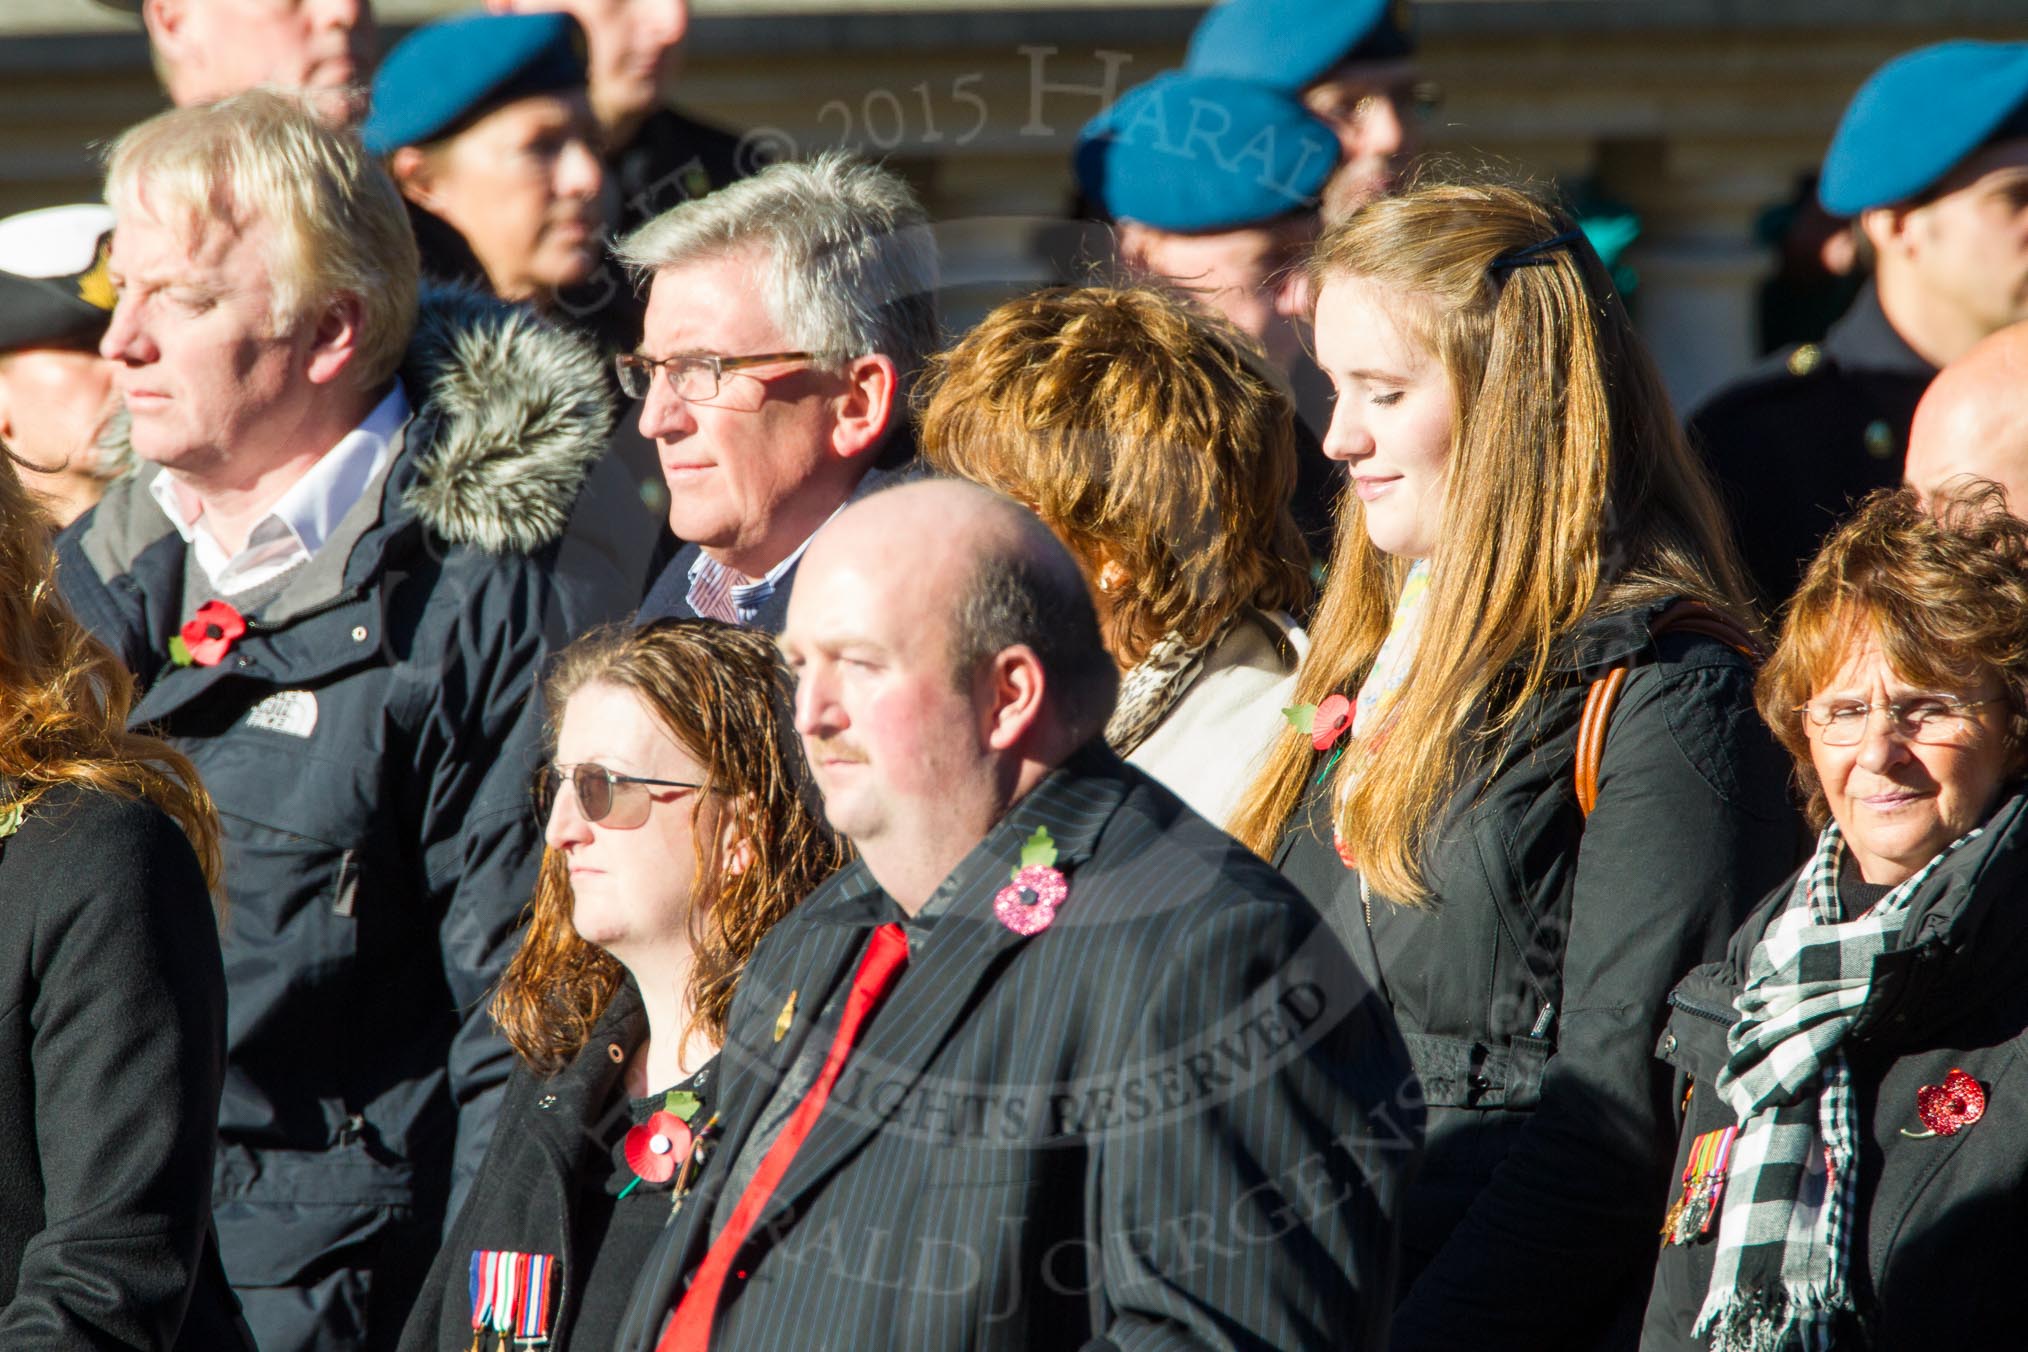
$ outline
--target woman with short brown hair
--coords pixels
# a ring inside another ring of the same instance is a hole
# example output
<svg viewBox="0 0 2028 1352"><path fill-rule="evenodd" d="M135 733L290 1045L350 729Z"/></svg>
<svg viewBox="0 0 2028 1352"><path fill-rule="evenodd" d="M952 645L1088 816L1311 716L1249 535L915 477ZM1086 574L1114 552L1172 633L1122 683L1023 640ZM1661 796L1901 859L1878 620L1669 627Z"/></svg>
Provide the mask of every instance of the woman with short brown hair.
<svg viewBox="0 0 2028 1352"><path fill-rule="evenodd" d="M1281 721L1292 672L1307 644L1292 615L1307 609L1311 594L1307 550L1289 509L1297 478L1292 406L1246 339L1223 319L1161 290L1090 287L1047 290L1002 304L954 347L933 360L921 423L921 453L937 469L995 489L1031 507L1072 550L1092 586L1108 648L1123 674L1119 708L1106 734L1114 749L1162 781L1214 823L1228 817Z"/></svg>
<svg viewBox="0 0 2028 1352"><path fill-rule="evenodd" d="M1910 489L1876 492L1826 542L1790 603L1779 647L1759 680L1760 712L1791 753L1820 836L1811 862L1766 898L1735 935L1725 960L1692 970L1671 993L1661 1052L1685 1078L1676 1095L1689 1103L1671 1182L1672 1199L1642 1345L1654 1352L1917 1348L1943 1327L1963 1347L2013 1346L2022 1339L2018 1301L1994 1276L2028 1265L2022 1202L2028 1188L2028 910L2028 796L2028 524L2007 514L2000 489L1988 485L1929 514Z"/></svg>
<svg viewBox="0 0 2028 1352"><path fill-rule="evenodd" d="M555 724L556 761L544 770L547 842L523 946L509 966L491 1008L521 1062L509 1083L490 1149L403 1334L403 1349L467 1348L479 1333L546 1338L554 1349L610 1347L639 1267L711 1149L716 1056L739 975L763 935L848 858L808 785L789 712L791 687L767 635L699 618L593 633L561 653L544 687Z"/></svg>

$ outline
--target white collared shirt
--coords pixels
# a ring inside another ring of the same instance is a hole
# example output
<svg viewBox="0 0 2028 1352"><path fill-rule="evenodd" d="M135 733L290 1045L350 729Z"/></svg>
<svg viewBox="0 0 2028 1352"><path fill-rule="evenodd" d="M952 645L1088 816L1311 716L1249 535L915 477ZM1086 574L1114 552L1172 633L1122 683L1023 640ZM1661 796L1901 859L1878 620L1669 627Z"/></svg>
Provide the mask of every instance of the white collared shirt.
<svg viewBox="0 0 2028 1352"><path fill-rule="evenodd" d="M181 537L190 545L197 562L218 592L228 596L260 585L312 557L392 458L392 440L411 414L404 388L398 378L390 391L354 430L342 438L281 496L249 532L245 547L230 557L203 523L203 504L166 471L153 477L149 490Z"/></svg>

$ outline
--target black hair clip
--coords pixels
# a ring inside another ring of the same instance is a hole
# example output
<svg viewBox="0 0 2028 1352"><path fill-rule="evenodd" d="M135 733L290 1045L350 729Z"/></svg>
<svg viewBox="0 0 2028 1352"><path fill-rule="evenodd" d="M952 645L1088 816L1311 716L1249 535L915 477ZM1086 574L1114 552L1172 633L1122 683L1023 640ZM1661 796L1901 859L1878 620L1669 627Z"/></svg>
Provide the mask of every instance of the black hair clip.
<svg viewBox="0 0 2028 1352"><path fill-rule="evenodd" d="M1515 250L1497 257L1488 265L1488 271L1496 274L1519 267L1546 263L1551 261L1547 256L1551 251L1573 244L1584 237L1581 230L1573 228L1541 242Z"/></svg>

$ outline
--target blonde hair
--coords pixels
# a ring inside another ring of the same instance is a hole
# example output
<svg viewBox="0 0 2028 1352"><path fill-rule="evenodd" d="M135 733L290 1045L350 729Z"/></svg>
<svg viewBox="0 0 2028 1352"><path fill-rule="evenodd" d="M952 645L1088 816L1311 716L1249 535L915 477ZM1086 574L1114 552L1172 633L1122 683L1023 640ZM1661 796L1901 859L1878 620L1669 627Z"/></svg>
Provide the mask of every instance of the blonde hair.
<svg viewBox="0 0 2028 1352"><path fill-rule="evenodd" d="M1401 331L1441 360L1456 413L1424 629L1384 737L1355 746L1337 770L1338 829L1372 887L1407 905L1429 900L1421 860L1439 814L1466 774L1511 728L1524 708L1548 687L1557 651L1586 617L1677 596L1697 598L1747 621L1752 613L1715 492L1680 432L1662 383L1595 254L1580 238L1515 259L1511 256L1575 229L1574 221L1530 190L1501 183L1429 182L1367 205L1324 236L1312 262L1313 293L1344 279L1361 278L1398 298ZM1366 534L1362 505L1348 498L1296 699L1308 702L1357 688L1385 638L1409 564L1377 551ZM1310 742L1292 734L1281 741L1238 812L1233 832L1258 852L1271 852L1315 773Z"/></svg>
<svg viewBox="0 0 2028 1352"><path fill-rule="evenodd" d="M325 126L302 95L259 88L215 103L166 111L125 131L107 152L106 200L121 218L138 211L180 226L193 240L217 224L241 233L263 222L271 232L267 259L274 296L271 318L276 331L308 322L338 295L356 296L363 313L355 380L362 391L380 386L397 371L416 320L419 254L400 195L382 167L367 154L354 134Z"/></svg>
<svg viewBox="0 0 2028 1352"><path fill-rule="evenodd" d="M1760 714L1793 758L1811 821L1820 828L1830 815L1799 708L1834 677L1855 646L1874 634L1892 670L1903 679L1939 691L1968 691L1996 679L2008 710L2007 737L2017 756L2028 743L2028 523L2008 513L2004 489L1980 479L1944 496L1927 512L1911 488L1881 489L1867 496L1821 547L1785 611L1779 643L1756 683Z"/></svg>
<svg viewBox="0 0 2028 1352"><path fill-rule="evenodd" d="M1241 332L1221 318L1159 290L1092 287L1047 290L1000 305L952 349L932 359L919 437L922 454L935 468L989 487L1032 507L1094 574L1104 558L1118 562L1129 577L1125 591L1112 594L1105 622L1107 644L1122 666L1136 662L1167 632L1202 645L1241 609L1298 610L1311 599L1307 548L1289 510L1297 479L1293 406L1262 370Z"/></svg>

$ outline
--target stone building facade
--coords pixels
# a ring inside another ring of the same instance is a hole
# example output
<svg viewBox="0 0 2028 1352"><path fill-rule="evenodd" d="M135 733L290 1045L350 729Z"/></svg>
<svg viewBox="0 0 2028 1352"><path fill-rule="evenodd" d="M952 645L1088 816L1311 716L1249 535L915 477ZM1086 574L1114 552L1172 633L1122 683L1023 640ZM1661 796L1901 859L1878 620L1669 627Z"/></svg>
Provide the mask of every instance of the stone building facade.
<svg viewBox="0 0 2028 1352"><path fill-rule="evenodd" d="M1427 132L1433 149L1588 188L1635 210L1643 232L1625 260L1639 276L1636 310L1679 400L1689 403L1753 357L1755 291L1770 262L1753 224L1819 160L1841 107L1868 72L1897 51L1950 37L2028 39L2028 0L1419 0L1422 63L1445 97ZM675 99L779 154L846 145L887 158L918 184L938 221L947 261L947 309L960 324L1003 295L1079 271L1103 245L1066 222L1074 204L1066 155L1080 125L1116 92L1176 62L1202 6L1086 0L990 5L961 0L697 0ZM94 146L162 106L136 22L87 0L0 0L0 214L95 193ZM390 38L405 25L472 6L475 0L380 0L376 7Z"/></svg>

